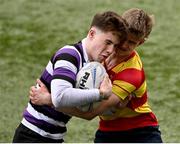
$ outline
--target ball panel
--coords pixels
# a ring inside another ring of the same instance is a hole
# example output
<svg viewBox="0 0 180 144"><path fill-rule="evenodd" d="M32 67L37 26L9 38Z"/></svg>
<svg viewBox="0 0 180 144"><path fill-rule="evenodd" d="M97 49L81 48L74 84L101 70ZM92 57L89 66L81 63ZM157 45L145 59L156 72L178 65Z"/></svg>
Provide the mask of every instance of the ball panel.
<svg viewBox="0 0 180 144"><path fill-rule="evenodd" d="M106 73L106 71L102 64L101 64L97 62L91 62L87 64L78 72L76 80L76 86L77 88L86 89L95 88L99 88L100 84L102 81Z"/></svg>
<svg viewBox="0 0 180 144"><path fill-rule="evenodd" d="M76 87L82 89L86 89L99 88L101 83L103 79L106 74L106 71L103 65L97 62L92 62L88 63L78 72L76 80ZM77 107L83 111L89 111L98 106L100 102L95 102L88 104Z"/></svg>

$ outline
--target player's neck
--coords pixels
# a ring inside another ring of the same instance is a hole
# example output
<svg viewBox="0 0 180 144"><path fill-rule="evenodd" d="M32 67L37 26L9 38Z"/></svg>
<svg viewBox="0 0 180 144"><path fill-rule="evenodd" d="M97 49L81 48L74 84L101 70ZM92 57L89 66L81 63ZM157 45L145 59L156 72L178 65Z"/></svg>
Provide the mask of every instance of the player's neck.
<svg viewBox="0 0 180 144"><path fill-rule="evenodd" d="M123 55L119 56L115 55L112 55L108 57L106 61L106 65L108 70L112 69L112 68L118 64L119 64L129 57L129 55Z"/></svg>
<svg viewBox="0 0 180 144"><path fill-rule="evenodd" d="M127 59L130 55L119 55L114 57L116 58L114 59L117 59L116 62L118 64L122 62Z"/></svg>

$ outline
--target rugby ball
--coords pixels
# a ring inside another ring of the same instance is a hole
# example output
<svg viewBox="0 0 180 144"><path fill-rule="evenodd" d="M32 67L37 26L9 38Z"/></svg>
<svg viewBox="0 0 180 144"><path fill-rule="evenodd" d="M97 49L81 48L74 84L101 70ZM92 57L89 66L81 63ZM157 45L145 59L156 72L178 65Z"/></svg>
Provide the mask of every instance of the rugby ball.
<svg viewBox="0 0 180 144"><path fill-rule="evenodd" d="M104 67L101 63L97 62L90 62L88 63L83 67L80 70L77 75L76 80L76 88L85 89L99 88L101 83L104 78L105 74L106 76L106 71ZM80 106L78 108L83 111L89 111L95 108L99 105L99 102L94 102L92 103Z"/></svg>

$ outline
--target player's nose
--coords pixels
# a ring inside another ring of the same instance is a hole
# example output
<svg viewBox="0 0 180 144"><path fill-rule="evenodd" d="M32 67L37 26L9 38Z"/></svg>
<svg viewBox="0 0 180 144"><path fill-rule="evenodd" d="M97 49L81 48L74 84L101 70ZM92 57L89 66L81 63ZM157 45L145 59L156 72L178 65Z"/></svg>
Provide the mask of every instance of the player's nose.
<svg viewBox="0 0 180 144"><path fill-rule="evenodd" d="M114 45L110 45L109 47L108 45L107 53L110 54L112 53L115 48Z"/></svg>

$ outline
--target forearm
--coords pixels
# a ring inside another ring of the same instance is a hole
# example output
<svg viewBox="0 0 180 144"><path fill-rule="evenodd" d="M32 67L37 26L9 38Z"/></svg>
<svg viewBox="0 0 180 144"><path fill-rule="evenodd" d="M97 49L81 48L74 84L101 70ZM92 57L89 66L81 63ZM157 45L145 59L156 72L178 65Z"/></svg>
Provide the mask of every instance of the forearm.
<svg viewBox="0 0 180 144"><path fill-rule="evenodd" d="M102 101L96 109L92 109L91 111L84 112L75 107L66 107L58 108L58 111L60 111L72 116L74 116L88 120L92 120L94 118L99 115L105 115L103 114L107 115L107 112L109 116L109 114L113 114L113 111L112 113L111 108L117 105L119 101L119 98L117 96L113 95L107 100L102 100Z"/></svg>
<svg viewBox="0 0 180 144"><path fill-rule="evenodd" d="M75 107L62 107L57 109L55 109L61 112L65 113L71 116L75 116L80 118L88 120L91 120L98 115L94 114L96 113L90 112L84 112Z"/></svg>
<svg viewBox="0 0 180 144"><path fill-rule="evenodd" d="M64 81L60 80L56 81L57 82L53 81L51 84L51 96L53 105L57 108L64 107L73 107L86 104L89 103L100 100L100 94L98 89L83 90L81 89L72 88L72 85L70 85Z"/></svg>
<svg viewBox="0 0 180 144"><path fill-rule="evenodd" d="M83 105L89 103L96 101L100 100L99 99L99 90L97 89L85 90L79 89L69 88L63 91L61 99L57 105L59 107L71 107Z"/></svg>
<svg viewBox="0 0 180 144"><path fill-rule="evenodd" d="M125 102L121 100L119 100L119 99L116 95L112 94L110 98L108 100L104 100L101 102L97 108L90 111L84 112L75 107L64 107L58 108L58 111L63 112L69 115L78 117L84 119L88 120L92 120L94 118L99 115L112 115L115 113L112 111L113 107L119 108L123 108L122 107L118 105L121 103L121 104L126 103L125 105L127 104L126 100Z"/></svg>

